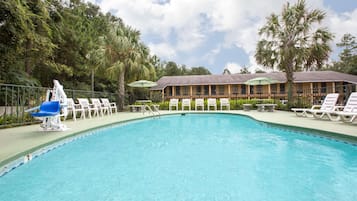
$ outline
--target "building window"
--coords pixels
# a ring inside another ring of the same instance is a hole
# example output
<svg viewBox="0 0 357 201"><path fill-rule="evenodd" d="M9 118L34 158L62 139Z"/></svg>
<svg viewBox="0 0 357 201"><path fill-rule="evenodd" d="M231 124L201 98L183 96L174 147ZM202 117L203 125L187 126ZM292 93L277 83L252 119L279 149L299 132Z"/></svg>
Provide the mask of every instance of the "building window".
<svg viewBox="0 0 357 201"><path fill-rule="evenodd" d="M271 87L271 92L272 94L276 94L277 92L277 84L272 84Z"/></svg>
<svg viewBox="0 0 357 201"><path fill-rule="evenodd" d="M262 94L262 85L258 85L256 86L257 88L257 94Z"/></svg>
<svg viewBox="0 0 357 201"><path fill-rule="evenodd" d="M204 87L204 93L207 97L209 94L209 87L210 86L206 85Z"/></svg>
<svg viewBox="0 0 357 201"><path fill-rule="evenodd" d="M168 87L167 90L168 95L171 96L172 96L172 87Z"/></svg>
<svg viewBox="0 0 357 201"><path fill-rule="evenodd" d="M183 91L183 95L187 96L188 94L189 96L189 87L188 86L184 86Z"/></svg>
<svg viewBox="0 0 357 201"><path fill-rule="evenodd" d="M340 82L335 82L335 92L338 93L343 91L342 88L342 86Z"/></svg>
<svg viewBox="0 0 357 201"><path fill-rule="evenodd" d="M323 93L326 93L327 91L327 85L324 81L322 84L321 82L321 91L319 92Z"/></svg>
<svg viewBox="0 0 357 201"><path fill-rule="evenodd" d="M296 87L297 87L296 92L297 93L301 94L302 92L303 94L303 84L302 83L298 83Z"/></svg>
<svg viewBox="0 0 357 201"><path fill-rule="evenodd" d="M196 86L196 93L197 95L201 95L201 86Z"/></svg>
<svg viewBox="0 0 357 201"><path fill-rule="evenodd" d="M236 85L232 85L232 93L234 94L238 94L238 86Z"/></svg>
<svg viewBox="0 0 357 201"><path fill-rule="evenodd" d="M254 94L254 86L252 85L249 86L250 90L250 94Z"/></svg>
<svg viewBox="0 0 357 201"><path fill-rule="evenodd" d="M246 94L246 85L241 85L241 94Z"/></svg>
<svg viewBox="0 0 357 201"><path fill-rule="evenodd" d="M280 94L285 94L285 84L280 84L279 89L280 87Z"/></svg>
<svg viewBox="0 0 357 201"><path fill-rule="evenodd" d="M220 85L219 88L219 95L224 95L225 87L224 85Z"/></svg>
<svg viewBox="0 0 357 201"><path fill-rule="evenodd" d="M215 85L211 85L211 95L216 95L216 86Z"/></svg>
<svg viewBox="0 0 357 201"><path fill-rule="evenodd" d="M181 95L180 86L176 86L175 91L177 96L180 96Z"/></svg>
<svg viewBox="0 0 357 201"><path fill-rule="evenodd" d="M318 93L318 83L313 83L313 93Z"/></svg>

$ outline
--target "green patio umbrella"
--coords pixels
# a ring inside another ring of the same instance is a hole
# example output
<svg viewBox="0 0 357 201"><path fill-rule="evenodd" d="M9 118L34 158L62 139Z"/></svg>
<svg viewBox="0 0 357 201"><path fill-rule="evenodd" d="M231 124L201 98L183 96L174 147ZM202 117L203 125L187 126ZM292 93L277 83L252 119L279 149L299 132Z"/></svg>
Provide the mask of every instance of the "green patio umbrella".
<svg viewBox="0 0 357 201"><path fill-rule="evenodd" d="M150 81L146 80L137 80L139 81L135 81L128 84L128 86L135 88L149 88L152 87L157 86L157 83L155 82ZM144 91L142 90L137 91L139 95L140 98L143 99L148 99L147 93L146 89ZM145 93L143 92L146 91ZM147 95L144 95L145 94Z"/></svg>
<svg viewBox="0 0 357 201"><path fill-rule="evenodd" d="M157 86L157 83L155 82L150 81L146 80L137 80L139 81L135 81L128 84L128 86L132 87L143 88L148 88L152 87Z"/></svg>
<svg viewBox="0 0 357 201"><path fill-rule="evenodd" d="M279 81L266 77L257 77L252 79L251 79L245 82L244 84L249 85L267 85L276 83Z"/></svg>
<svg viewBox="0 0 357 201"><path fill-rule="evenodd" d="M257 77L252 79L251 79L245 82L244 84L249 85L267 85L276 83L279 81L266 77ZM261 92L259 89L260 99L262 94Z"/></svg>

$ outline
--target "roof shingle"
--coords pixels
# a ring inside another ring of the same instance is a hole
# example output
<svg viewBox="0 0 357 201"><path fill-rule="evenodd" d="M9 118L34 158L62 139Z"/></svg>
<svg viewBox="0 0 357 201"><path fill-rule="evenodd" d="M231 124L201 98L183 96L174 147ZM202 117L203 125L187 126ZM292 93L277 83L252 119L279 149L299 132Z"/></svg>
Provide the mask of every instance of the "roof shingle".
<svg viewBox="0 0 357 201"><path fill-rule="evenodd" d="M268 77L276 80L280 83L286 83L286 78L285 73L281 72L275 72L271 73L245 74L219 75L202 75L180 76L165 76L157 81L157 86L151 88L150 90L161 90L169 86L178 86L201 85L213 85L236 84L244 84L247 80L258 77ZM353 75L347 74L331 71L312 71L308 72L294 72L294 83L315 82L347 82L357 84L357 76Z"/></svg>

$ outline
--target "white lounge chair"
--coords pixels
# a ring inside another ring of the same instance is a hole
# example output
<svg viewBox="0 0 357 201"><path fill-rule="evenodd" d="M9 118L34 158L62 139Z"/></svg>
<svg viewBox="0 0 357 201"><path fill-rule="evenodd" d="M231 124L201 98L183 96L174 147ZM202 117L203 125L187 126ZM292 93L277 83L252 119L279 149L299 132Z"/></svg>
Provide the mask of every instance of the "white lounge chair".
<svg viewBox="0 0 357 201"><path fill-rule="evenodd" d="M96 107L92 104L90 104L87 98L77 98L78 101L82 109L84 109L84 111L88 113L89 118L92 118L92 113L93 111L93 116L97 116L99 115L98 108Z"/></svg>
<svg viewBox="0 0 357 201"><path fill-rule="evenodd" d="M197 108L200 107L202 108L202 111L204 111L204 99L198 98L199 99L195 99L195 109L197 112Z"/></svg>
<svg viewBox="0 0 357 201"><path fill-rule="evenodd" d="M191 99L182 99L181 103L182 105L182 111L186 108L184 107L188 107L189 110L191 110Z"/></svg>
<svg viewBox="0 0 357 201"><path fill-rule="evenodd" d="M69 113L72 113L72 117L74 121L76 121L77 113L78 112L80 112L80 118L86 119L85 118L85 111L79 104L75 104L74 100L71 98L67 98L67 108L68 112L67 117Z"/></svg>
<svg viewBox="0 0 357 201"><path fill-rule="evenodd" d="M102 104L107 107L109 108L109 114L110 114L114 113L112 112L117 113L117 107L115 102L110 102L108 98L101 98Z"/></svg>
<svg viewBox="0 0 357 201"><path fill-rule="evenodd" d="M306 108L293 108L290 110L294 111L297 116L300 116L307 117L309 113L310 114L317 118L323 118L326 114L326 112L333 111L334 111L336 103L338 99L339 94L337 93L329 93L325 98L322 104L323 105L313 105L310 109Z"/></svg>
<svg viewBox="0 0 357 201"><path fill-rule="evenodd" d="M335 121L340 120L344 122L348 122L352 123L357 117L357 92L354 92L350 94L350 95L345 106L337 106L335 111L327 112L327 116L328 116L330 120ZM342 111L338 111L338 109L343 109Z"/></svg>
<svg viewBox="0 0 357 201"><path fill-rule="evenodd" d="M215 111L216 109L217 111L217 103L215 98L208 98L207 101L207 110L210 111L210 108L213 107Z"/></svg>
<svg viewBox="0 0 357 201"><path fill-rule="evenodd" d="M220 109L223 110L223 107L226 107L227 110L230 110L230 102L228 98L220 98Z"/></svg>
<svg viewBox="0 0 357 201"><path fill-rule="evenodd" d="M170 99L169 106L169 111L173 110L172 109L172 107L176 107L176 110L178 110L178 99Z"/></svg>
<svg viewBox="0 0 357 201"><path fill-rule="evenodd" d="M98 111L100 111L100 115L103 116L104 116L105 112L107 114L109 114L109 107L104 105L100 102L99 98L90 98L93 105L98 108Z"/></svg>

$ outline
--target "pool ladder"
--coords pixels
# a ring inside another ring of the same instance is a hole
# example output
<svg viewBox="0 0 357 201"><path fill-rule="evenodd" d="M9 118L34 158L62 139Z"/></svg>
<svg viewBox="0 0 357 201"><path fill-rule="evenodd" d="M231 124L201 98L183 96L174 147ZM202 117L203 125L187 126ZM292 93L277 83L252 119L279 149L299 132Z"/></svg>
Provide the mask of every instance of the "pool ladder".
<svg viewBox="0 0 357 201"><path fill-rule="evenodd" d="M143 110L143 114L146 112L150 112L148 113L153 115L154 116L158 116L159 118L160 114L160 113L157 107L155 106L154 105L152 110L151 106L147 105L144 105L142 109Z"/></svg>

